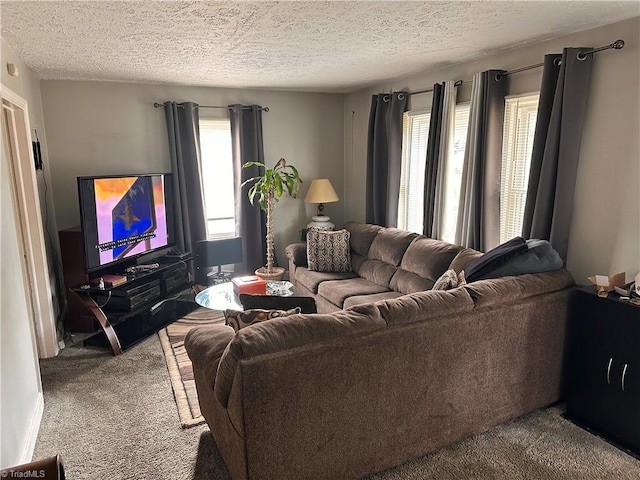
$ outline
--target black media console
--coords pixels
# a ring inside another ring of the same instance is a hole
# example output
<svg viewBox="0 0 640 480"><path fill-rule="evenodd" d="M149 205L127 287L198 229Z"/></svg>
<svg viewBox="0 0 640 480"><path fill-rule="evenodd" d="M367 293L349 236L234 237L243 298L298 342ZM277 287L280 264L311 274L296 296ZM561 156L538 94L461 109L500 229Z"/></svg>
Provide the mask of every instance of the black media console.
<svg viewBox="0 0 640 480"><path fill-rule="evenodd" d="M186 261L179 260L159 264L156 268L146 269L129 269L126 283L110 288L99 288L93 282L75 286L70 289L77 297L91 315L91 321L100 324L96 334L86 339L84 344L110 347L115 355L195 309L197 305L186 291L190 286L187 262L190 258Z"/></svg>

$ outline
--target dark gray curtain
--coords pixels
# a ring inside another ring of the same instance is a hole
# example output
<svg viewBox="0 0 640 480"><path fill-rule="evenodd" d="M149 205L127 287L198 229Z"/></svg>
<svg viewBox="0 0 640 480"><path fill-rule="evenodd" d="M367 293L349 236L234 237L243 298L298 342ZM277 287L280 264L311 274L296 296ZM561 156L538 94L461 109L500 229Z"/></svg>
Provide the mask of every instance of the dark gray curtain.
<svg viewBox="0 0 640 480"><path fill-rule="evenodd" d="M198 105L190 102L179 103L167 101L164 105L168 134L171 165L173 176L173 191L176 241L178 249L195 254L197 241L206 239L205 212L200 167L201 163L199 125Z"/></svg>
<svg viewBox="0 0 640 480"><path fill-rule="evenodd" d="M246 106L235 104L229 106L230 113L232 142L236 215L236 227L237 233L243 240L243 254L244 260L243 271L252 272L266 264L266 222L265 215L260 208L258 203L252 206L246 194L251 185L240 186L245 180L264 174L263 169L253 166L249 168L241 168L244 163L252 161L264 162L262 122L262 107L256 105Z"/></svg>
<svg viewBox="0 0 640 480"><path fill-rule="evenodd" d="M391 94L381 94L372 96L368 134L367 163L366 222L391 227L396 227L398 218L398 207L401 167L402 143L402 118L407 106L407 94L402 92L395 92Z"/></svg>
<svg viewBox="0 0 640 480"><path fill-rule="evenodd" d="M424 190L424 195L423 234L429 237L433 236L434 211L436 202L436 182L438 174L439 162L439 156L441 141L443 115L444 89L444 84L435 83L433 87L433 95L426 155Z"/></svg>
<svg viewBox="0 0 640 480"><path fill-rule="evenodd" d="M505 97L507 92L507 77L497 75L505 72L500 70L488 70L474 75L473 80L469 123L466 144L455 239L457 244L485 252L499 244L500 184L502 153L502 141Z"/></svg>
<svg viewBox="0 0 640 480"><path fill-rule="evenodd" d="M589 48L565 48L562 54L545 55L538 111L523 224L523 237L544 239L549 241L566 264L569 233L582 134L593 55L589 55L583 60L578 60L578 53Z"/></svg>

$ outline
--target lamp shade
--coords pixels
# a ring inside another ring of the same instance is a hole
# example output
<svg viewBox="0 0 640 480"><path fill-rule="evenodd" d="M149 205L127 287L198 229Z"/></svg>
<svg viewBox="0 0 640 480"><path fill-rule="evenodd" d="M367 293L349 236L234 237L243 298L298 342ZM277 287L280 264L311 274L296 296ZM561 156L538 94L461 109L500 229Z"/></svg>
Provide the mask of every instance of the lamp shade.
<svg viewBox="0 0 640 480"><path fill-rule="evenodd" d="M336 192L328 179L317 179L313 180L305 197L305 203L326 203L337 202L339 198Z"/></svg>

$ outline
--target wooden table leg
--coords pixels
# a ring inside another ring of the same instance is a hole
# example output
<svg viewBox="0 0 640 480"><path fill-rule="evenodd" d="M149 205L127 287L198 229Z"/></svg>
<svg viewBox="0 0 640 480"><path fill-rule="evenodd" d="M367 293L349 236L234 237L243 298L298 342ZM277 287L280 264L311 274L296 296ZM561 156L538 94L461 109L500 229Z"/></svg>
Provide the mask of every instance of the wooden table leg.
<svg viewBox="0 0 640 480"><path fill-rule="evenodd" d="M120 342L113 327L104 313L94 300L89 294L81 294L76 292L83 302L100 324L109 342L114 356L116 356L122 353Z"/></svg>

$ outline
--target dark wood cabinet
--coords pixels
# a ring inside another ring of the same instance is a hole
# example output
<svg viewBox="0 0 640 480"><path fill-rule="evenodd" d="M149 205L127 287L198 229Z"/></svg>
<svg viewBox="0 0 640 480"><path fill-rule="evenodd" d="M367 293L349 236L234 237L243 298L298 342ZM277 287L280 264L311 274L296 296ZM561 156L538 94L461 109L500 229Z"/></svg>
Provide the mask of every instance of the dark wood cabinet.
<svg viewBox="0 0 640 480"><path fill-rule="evenodd" d="M621 301L615 293L606 298L598 297L594 288L582 287L572 291L570 303L569 388L567 403L567 416L576 422L592 429L621 446L640 455L640 308L627 301Z"/></svg>

